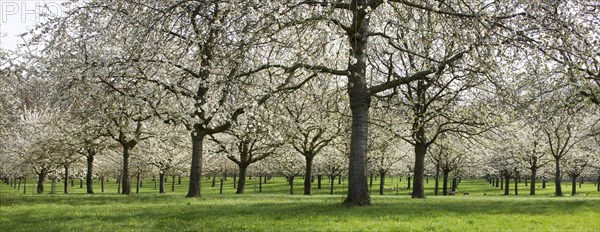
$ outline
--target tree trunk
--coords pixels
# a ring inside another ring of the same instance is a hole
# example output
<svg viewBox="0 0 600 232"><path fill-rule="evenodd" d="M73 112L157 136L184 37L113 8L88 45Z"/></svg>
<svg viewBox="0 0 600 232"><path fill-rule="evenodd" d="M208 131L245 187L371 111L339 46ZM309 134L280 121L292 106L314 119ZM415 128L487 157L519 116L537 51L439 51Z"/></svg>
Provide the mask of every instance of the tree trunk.
<svg viewBox="0 0 600 232"><path fill-rule="evenodd" d="M495 178L496 183L495 181L495 187L499 187L499 181L500 183L499 179L501 178Z"/></svg>
<svg viewBox="0 0 600 232"><path fill-rule="evenodd" d="M104 193L104 176L102 176L100 177L101 185L101 192Z"/></svg>
<svg viewBox="0 0 600 232"><path fill-rule="evenodd" d="M52 177L51 188L51 194L55 194L56 192L56 177L54 177L53 179ZM65 181L66 183L66 180Z"/></svg>
<svg viewBox="0 0 600 232"><path fill-rule="evenodd" d="M448 184L449 170L444 169L443 172L443 180L442 195L444 196L448 195Z"/></svg>
<svg viewBox="0 0 600 232"><path fill-rule="evenodd" d="M65 177L64 180L65 180L64 183L64 194L67 194L68 192L68 181L67 181L69 177L69 165L67 164L65 164L63 165L64 169L64 173L65 171L64 176Z"/></svg>
<svg viewBox="0 0 600 232"><path fill-rule="evenodd" d="M127 145L123 145L123 170L121 184L122 188L121 186L122 191L121 194L125 195L129 195L131 192L130 180L129 175L129 167L130 147Z"/></svg>
<svg viewBox="0 0 600 232"><path fill-rule="evenodd" d="M458 185L456 176L455 178L452 179L452 185L451 190L452 192L456 192L456 189Z"/></svg>
<svg viewBox="0 0 600 232"><path fill-rule="evenodd" d="M306 167L305 168L304 188L304 195L311 195L311 191L312 185L311 181L312 173L312 167L314 156L313 154L305 154Z"/></svg>
<svg viewBox="0 0 600 232"><path fill-rule="evenodd" d="M411 176L407 176L407 189L411 189Z"/></svg>
<svg viewBox="0 0 600 232"><path fill-rule="evenodd" d="M380 176L379 193L380 195L384 195L384 191L385 177L386 172L380 170Z"/></svg>
<svg viewBox="0 0 600 232"><path fill-rule="evenodd" d="M164 188L165 180L165 173L161 171L159 174L159 192L160 194L164 194L165 192Z"/></svg>
<svg viewBox="0 0 600 232"><path fill-rule="evenodd" d="M347 34L349 36L351 61L349 61L348 68L349 73L347 90L350 102L350 106L352 117L351 139L348 175L348 191L344 204L349 206L358 205L370 205L370 199L367 188L366 169L366 162L368 138L369 112L371 97L369 93L366 81L367 51L367 46L369 30L369 20L366 10L369 3L364 0L357 0L355 5L351 7L353 14L351 29Z"/></svg>
<svg viewBox="0 0 600 232"><path fill-rule="evenodd" d="M37 192L38 194L42 194L44 191L44 185L45 179L47 175L47 170L44 168L42 168L40 172L38 174Z"/></svg>
<svg viewBox="0 0 600 232"><path fill-rule="evenodd" d="M93 194L93 166L94 156L92 155L88 155L87 158L87 163L86 182L86 192L89 194Z"/></svg>
<svg viewBox="0 0 600 232"><path fill-rule="evenodd" d="M503 175L502 175L500 179L500 188L501 190L504 189L504 179L505 179Z"/></svg>
<svg viewBox="0 0 600 232"><path fill-rule="evenodd" d="M236 188L237 190L237 173L234 173L233 176L233 188Z"/></svg>
<svg viewBox="0 0 600 232"><path fill-rule="evenodd" d="M374 176L373 173L370 173L369 184L369 189L371 189L372 188Z"/></svg>
<svg viewBox="0 0 600 232"><path fill-rule="evenodd" d="M504 194L505 195L509 195L509 187L510 175L506 174L505 175L505 180L504 182L505 186L504 191L505 189Z"/></svg>
<svg viewBox="0 0 600 232"><path fill-rule="evenodd" d="M560 159L555 159L555 195L558 196L563 196L561 185L561 181L560 164Z"/></svg>
<svg viewBox="0 0 600 232"><path fill-rule="evenodd" d="M295 175L294 177L293 175L289 177L290 194L291 195L293 195L293 188Z"/></svg>
<svg viewBox="0 0 600 232"><path fill-rule="evenodd" d="M140 176L141 172L140 174L139 169L136 175L136 194L139 194L140 184Z"/></svg>
<svg viewBox="0 0 600 232"><path fill-rule="evenodd" d="M322 175L317 175L318 187L318 189L322 189Z"/></svg>
<svg viewBox="0 0 600 232"><path fill-rule="evenodd" d="M196 129L191 133L192 147L192 159L190 171L190 180L188 193L185 197L199 197L201 194L201 188L200 181L201 183L202 163L202 158L203 140L205 135L200 131L200 125L195 125Z"/></svg>
<svg viewBox="0 0 600 232"><path fill-rule="evenodd" d="M175 180L176 176L174 174L172 177L172 182L171 191L174 192L175 190Z"/></svg>
<svg viewBox="0 0 600 232"><path fill-rule="evenodd" d="M27 182L26 183L27 179L27 176L23 176L23 194L26 194L26 190Z"/></svg>
<svg viewBox="0 0 600 232"><path fill-rule="evenodd" d="M535 168L531 168L530 186L530 194L528 195L535 195L536 193L535 186L536 188L536 181L537 169Z"/></svg>
<svg viewBox="0 0 600 232"><path fill-rule="evenodd" d="M436 165L435 181L434 194L436 196L438 195L439 189L439 176L440 168L439 161Z"/></svg>
<svg viewBox="0 0 600 232"><path fill-rule="evenodd" d="M225 177L221 177L220 180L220 185L219 194L222 194L223 192L224 178Z"/></svg>
<svg viewBox="0 0 600 232"><path fill-rule="evenodd" d="M259 176L259 192L262 193L262 188L263 176L261 176L263 175Z"/></svg>
<svg viewBox="0 0 600 232"><path fill-rule="evenodd" d="M212 180L211 188L212 187L216 187L216 175L213 175Z"/></svg>
<svg viewBox="0 0 600 232"><path fill-rule="evenodd" d="M334 175L333 174L330 178L331 182L330 180L330 195L333 195L335 179L336 176Z"/></svg>
<svg viewBox="0 0 600 232"><path fill-rule="evenodd" d="M518 182L519 184L518 180L521 179L517 176L519 176L518 172L514 178L514 189L515 195L518 195Z"/></svg>
<svg viewBox="0 0 600 232"><path fill-rule="evenodd" d="M239 165L239 177L237 185L236 193L234 194L243 194L244 192L246 180L246 172L248 165ZM234 174L234 182L236 181L236 177Z"/></svg>
<svg viewBox="0 0 600 232"><path fill-rule="evenodd" d="M427 149L427 145L422 142L417 142L415 145L415 159L413 183L412 194L412 198L425 198L424 189L423 179L424 173L424 161ZM417 137L425 138L425 132L422 126L418 128ZM410 188L410 182L409 185Z"/></svg>
<svg viewBox="0 0 600 232"><path fill-rule="evenodd" d="M577 184L577 177L579 176L575 175L571 175L572 181L571 197L572 196L578 195L577 194L577 192L576 188Z"/></svg>

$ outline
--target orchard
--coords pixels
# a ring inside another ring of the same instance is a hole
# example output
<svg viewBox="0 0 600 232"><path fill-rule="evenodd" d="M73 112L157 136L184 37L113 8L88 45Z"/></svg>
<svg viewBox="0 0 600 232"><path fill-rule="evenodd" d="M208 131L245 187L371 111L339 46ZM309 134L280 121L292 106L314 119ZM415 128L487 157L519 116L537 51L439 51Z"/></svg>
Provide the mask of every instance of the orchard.
<svg viewBox="0 0 600 232"><path fill-rule="evenodd" d="M600 103L600 25L598 1L578 0L553 1L389 0L286 0L240 1L87 0L65 2L63 14L48 15L21 37L24 42L16 49L0 49L0 223L0 230L128 230L241 231L354 230L600 230ZM20 216L34 210L52 211L46 215L34 213L30 222Z"/></svg>

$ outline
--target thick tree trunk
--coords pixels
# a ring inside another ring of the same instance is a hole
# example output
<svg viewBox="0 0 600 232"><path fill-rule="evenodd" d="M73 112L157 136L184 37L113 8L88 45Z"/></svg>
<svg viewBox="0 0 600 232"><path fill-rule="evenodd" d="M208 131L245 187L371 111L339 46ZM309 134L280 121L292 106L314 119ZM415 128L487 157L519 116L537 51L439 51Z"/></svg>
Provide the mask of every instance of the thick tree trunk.
<svg viewBox="0 0 600 232"><path fill-rule="evenodd" d="M318 189L322 189L322 175L317 175L317 179L318 183L317 182L318 186Z"/></svg>
<svg viewBox="0 0 600 232"><path fill-rule="evenodd" d="M212 187L216 187L216 175L213 175L212 180L211 188Z"/></svg>
<svg viewBox="0 0 600 232"><path fill-rule="evenodd" d="M199 197L201 194L201 188L200 181L201 183L202 163L202 157L203 141L205 134L201 133L200 129L196 129L195 131L191 133L192 145L192 159L190 173L190 180L188 193L185 197ZM197 124L196 127L200 127Z"/></svg>
<svg viewBox="0 0 600 232"><path fill-rule="evenodd" d="M87 158L87 163L86 182L86 192L89 194L93 194L93 166L94 156L92 155L88 155Z"/></svg>
<svg viewBox="0 0 600 232"><path fill-rule="evenodd" d="M130 180L129 175L129 167L130 147L127 145L123 145L123 170L121 182L121 186L122 191L121 194L125 195L129 195L131 192Z"/></svg>
<svg viewBox="0 0 600 232"><path fill-rule="evenodd" d="M37 192L38 194L42 194L44 191L44 185L45 179L47 176L47 170L44 168L42 168L40 172L38 174Z"/></svg>
<svg viewBox="0 0 600 232"><path fill-rule="evenodd" d="M344 204L350 206L359 205L370 205L370 199L367 188L366 167L366 159L368 139L369 111L371 98L366 81L367 51L367 45L369 30L369 19L366 11L368 4L367 0L355 0L356 4L351 4L354 9L352 9L353 17L351 26L352 30L348 32L349 40L351 48L350 53L352 58L348 66L349 73L347 90L350 102L350 106L352 117L352 126L348 176L348 191Z"/></svg>
<svg viewBox="0 0 600 232"><path fill-rule="evenodd" d="M65 179L64 184L64 194L67 194L68 192L68 181L67 181L69 177L69 165L67 164L65 164L63 165L64 169L64 181Z"/></svg>
<svg viewBox="0 0 600 232"><path fill-rule="evenodd" d="M384 171L380 171L380 176L379 193L380 195L384 195L384 191L385 177L386 172Z"/></svg>
<svg viewBox="0 0 600 232"><path fill-rule="evenodd" d="M159 174L159 192L160 194L164 194L165 192L164 188L165 180L165 173L161 171Z"/></svg>
<svg viewBox="0 0 600 232"><path fill-rule="evenodd" d="M499 179L501 178L495 178L496 183L495 181L495 187L499 187L499 184L500 180Z"/></svg>
<svg viewBox="0 0 600 232"><path fill-rule="evenodd" d="M444 169L443 172L443 180L442 195L444 196L448 195L448 183L449 171Z"/></svg>
<svg viewBox="0 0 600 232"><path fill-rule="evenodd" d="M530 185L530 194L528 195L535 195L536 193L536 188L535 190L536 184L536 180L537 170L536 168L532 168L531 170Z"/></svg>
<svg viewBox="0 0 600 232"><path fill-rule="evenodd" d="M311 195L312 181L311 183L312 171L312 167L313 163L314 155L310 154L305 154L305 158L306 164L305 169L304 188L304 195Z"/></svg>
<svg viewBox="0 0 600 232"><path fill-rule="evenodd" d="M239 168L239 177L237 185L236 193L234 194L243 194L244 192L246 180L246 177L247 165L240 165ZM236 177L234 175L234 183Z"/></svg>
<svg viewBox="0 0 600 232"><path fill-rule="evenodd" d="M451 190L452 192L456 192L457 186L458 186L457 179L456 177L452 179L452 185Z"/></svg>
<svg viewBox="0 0 600 232"><path fill-rule="evenodd" d="M501 190L504 189L504 177L505 176L501 175L500 180L500 188Z"/></svg>
<svg viewBox="0 0 600 232"><path fill-rule="evenodd" d="M555 196L563 196L561 184L561 180L560 165L560 159L555 159Z"/></svg>
<svg viewBox="0 0 600 232"><path fill-rule="evenodd" d="M427 144L420 142L415 143L415 158L414 175L412 193L412 198L425 198L423 178L424 174L424 161L427 150ZM423 127L419 127L417 133L418 133L417 137L425 138L425 132ZM410 182L409 185L410 187Z"/></svg>

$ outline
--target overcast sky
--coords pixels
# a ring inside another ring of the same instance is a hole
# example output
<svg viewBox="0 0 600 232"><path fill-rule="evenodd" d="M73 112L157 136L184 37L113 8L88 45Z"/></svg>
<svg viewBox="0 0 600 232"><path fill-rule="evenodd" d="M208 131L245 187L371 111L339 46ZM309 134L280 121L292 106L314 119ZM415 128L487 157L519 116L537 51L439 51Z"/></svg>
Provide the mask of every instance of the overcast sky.
<svg viewBox="0 0 600 232"><path fill-rule="evenodd" d="M43 13L47 13L60 15L68 9L62 4L70 1L66 0L0 0L0 49L16 50L19 44L23 44L23 40L18 35L26 32L30 29L34 28L36 23L44 22L44 17L39 15Z"/></svg>

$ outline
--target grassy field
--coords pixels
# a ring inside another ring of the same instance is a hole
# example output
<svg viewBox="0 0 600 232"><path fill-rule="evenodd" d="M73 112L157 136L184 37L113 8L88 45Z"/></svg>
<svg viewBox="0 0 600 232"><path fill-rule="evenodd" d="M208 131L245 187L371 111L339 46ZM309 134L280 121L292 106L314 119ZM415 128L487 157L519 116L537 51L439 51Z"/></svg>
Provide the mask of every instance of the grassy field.
<svg viewBox="0 0 600 232"><path fill-rule="evenodd" d="M34 189L29 181L26 195L9 185L0 184L0 231L533 231L600 231L600 195L592 183L583 183L579 196L551 197L553 186L549 183L546 189L538 189L538 196L528 196L528 188L521 182L518 196L500 196L504 192L480 180L463 180L458 191L469 191L471 196L432 196L433 180L427 184L427 199L409 199L408 190L389 191L383 196L376 195L378 190L374 182L372 192L372 206L348 208L340 205L344 197L345 183L335 184L336 192L330 197L328 187L330 182L324 181L322 190L316 189L316 180L312 196L302 196L302 181L298 178L295 184L295 195L289 195L289 188L283 178L276 178L263 185L263 193L254 192L255 177L249 182L244 195L235 195L231 178L224 185L224 194L220 195L218 187L210 188L210 179L203 182L203 197L195 199L184 198L188 186L185 180L171 192L171 184L166 185L167 194L158 194L152 181L146 181L138 194L127 196L118 195L115 182L107 182L105 193L100 193L99 183L94 184L97 194L89 195L75 183L68 194L62 194L62 184L56 184L57 194L31 194ZM406 180L390 179L386 187L406 186ZM570 193L570 186L565 185L566 193ZM50 183L45 192L50 192Z"/></svg>

